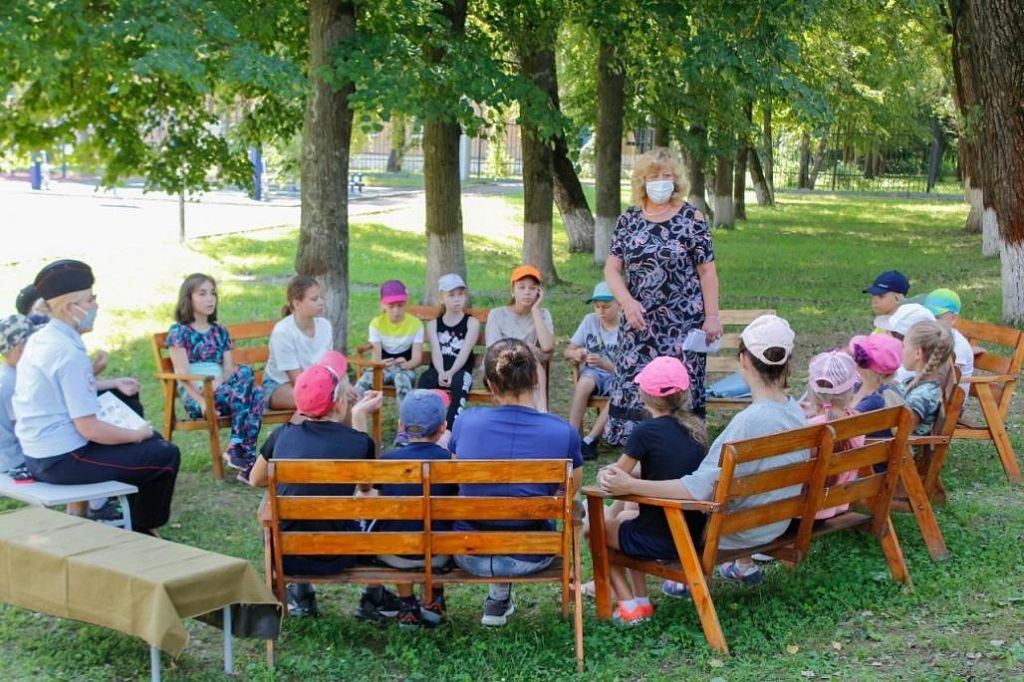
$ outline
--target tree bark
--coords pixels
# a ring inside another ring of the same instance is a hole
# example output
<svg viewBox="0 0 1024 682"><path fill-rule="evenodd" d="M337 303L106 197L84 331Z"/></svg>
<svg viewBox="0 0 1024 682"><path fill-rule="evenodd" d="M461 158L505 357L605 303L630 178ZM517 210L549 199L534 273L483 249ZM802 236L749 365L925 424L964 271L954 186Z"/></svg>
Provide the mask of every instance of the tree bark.
<svg viewBox="0 0 1024 682"><path fill-rule="evenodd" d="M423 303L432 305L437 299L437 280L441 275L454 272L465 278L466 272L463 237L463 220L461 208L461 187L459 161L460 124L446 120L426 120L423 127L423 164L425 199L425 229L427 240L427 259ZM465 33L468 0L448 0L438 9L450 27L451 39L456 40ZM440 63L445 57L445 47L434 46L426 50L426 57L432 63Z"/></svg>
<svg viewBox="0 0 1024 682"><path fill-rule="evenodd" d="M405 115L396 113L392 115L391 119L390 134L390 144L389 155L387 161L386 172L391 173L401 173L406 141L406 119Z"/></svg>
<svg viewBox="0 0 1024 682"><path fill-rule="evenodd" d="M813 163L808 176L807 189L815 190L817 180L826 155L830 131L826 129L819 140Z"/></svg>
<svg viewBox="0 0 1024 682"><path fill-rule="evenodd" d="M763 170L759 155L756 149L750 147L748 157L750 163L751 175L756 197L757 205L763 207L769 207L774 205L773 195L770 187L767 182L765 174Z"/></svg>
<svg viewBox="0 0 1024 682"><path fill-rule="evenodd" d="M735 209L733 201L733 158L731 154L721 154L715 158L715 167L714 190L712 198L713 212L713 227L730 229L735 225Z"/></svg>
<svg viewBox="0 0 1024 682"><path fill-rule="evenodd" d="M318 75L321 69L332 66L331 53L340 41L354 38L356 23L354 3L331 0L311 0L309 7L309 68L310 90L304 114L302 153L300 231L295 267L298 273L317 277L321 283L326 303L326 316L333 326L334 348L344 351L347 345L348 314L348 167L353 115L347 99L355 90L350 80L336 90Z"/></svg>
<svg viewBox="0 0 1024 682"><path fill-rule="evenodd" d="M1024 116L1020 115L1024 106L1024 15L1018 0L950 0L951 16L961 30L954 31L954 39L965 52L970 71L965 78L976 85L979 125L977 156L983 193L983 242L986 222L994 222L998 228L1003 290L1003 319L1011 323L1024 322Z"/></svg>
<svg viewBox="0 0 1024 682"><path fill-rule="evenodd" d="M763 173L768 191L768 203L764 205L775 205L774 166L774 147L772 125L772 102L769 95L764 104L763 111L762 142L764 148Z"/></svg>
<svg viewBox="0 0 1024 682"><path fill-rule="evenodd" d="M980 180L979 163L977 159L977 131L972 123L973 113L978 105L974 84L970 78L972 68L966 51L971 48L965 41L964 31L969 33L964 12L955 12L950 9L947 28L952 37L952 68L954 79L954 99L960 114L957 121L959 129L958 142L959 151L958 159L965 199L970 207L965 223L965 231L972 233L982 233L983 196Z"/></svg>
<svg viewBox="0 0 1024 682"><path fill-rule="evenodd" d="M621 212L621 143L623 135L623 121L625 101L625 71L616 56L616 45L602 40L599 46L597 73L597 110L595 176L596 184L596 205L594 251L594 261L602 265L607 258L613 231Z"/></svg>
<svg viewBox="0 0 1024 682"><path fill-rule="evenodd" d="M545 137L537 124L527 119L521 130L522 169L524 192L524 232L522 262L538 268L545 283L558 281L553 258L552 232L553 226L553 156L549 138ZM555 91L555 56L553 46L528 51L520 55L521 74L543 92L550 94Z"/></svg>
<svg viewBox="0 0 1024 682"><path fill-rule="evenodd" d="M864 158L864 179L874 179L875 175L875 167L876 167L874 146L873 145L868 148Z"/></svg>
<svg viewBox="0 0 1024 682"><path fill-rule="evenodd" d="M942 161L946 146L945 132L939 119L937 117L932 120L932 143L930 147L926 191L931 192L934 188L938 180L941 169Z"/></svg>
<svg viewBox="0 0 1024 682"><path fill-rule="evenodd" d="M802 132L800 147L799 164L797 185L799 189L811 189L809 182L810 150L810 138L809 134L806 130Z"/></svg>
<svg viewBox="0 0 1024 682"><path fill-rule="evenodd" d="M734 169L733 188L733 200L736 220L747 220L745 206L746 179L747 169L747 160L749 152L749 147L744 143L737 151Z"/></svg>
<svg viewBox="0 0 1024 682"><path fill-rule="evenodd" d="M553 153L554 175L554 198L569 239L569 252L574 253L593 252L595 224L593 215L575 168L568 155L568 148L564 137L560 136L555 141Z"/></svg>

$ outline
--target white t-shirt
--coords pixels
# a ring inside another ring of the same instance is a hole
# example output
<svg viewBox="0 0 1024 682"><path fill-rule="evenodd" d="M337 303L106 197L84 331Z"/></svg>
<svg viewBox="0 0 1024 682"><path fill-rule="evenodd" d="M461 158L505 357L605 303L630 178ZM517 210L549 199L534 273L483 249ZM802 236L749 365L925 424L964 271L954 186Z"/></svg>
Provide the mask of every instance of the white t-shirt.
<svg viewBox="0 0 1024 682"><path fill-rule="evenodd" d="M952 330L954 356L955 356L954 362L961 369L961 378L965 379L973 374L974 368L974 355L972 347L966 337L957 330ZM965 391L970 387L966 384L961 384Z"/></svg>
<svg viewBox="0 0 1024 682"><path fill-rule="evenodd" d="M310 337L300 330L296 324L293 316L289 315L276 324L269 339L269 357L265 369L265 376L279 384L290 382L286 371L305 369L317 363L327 351L332 350L333 340L332 327L329 321L321 317L314 318L314 335Z"/></svg>

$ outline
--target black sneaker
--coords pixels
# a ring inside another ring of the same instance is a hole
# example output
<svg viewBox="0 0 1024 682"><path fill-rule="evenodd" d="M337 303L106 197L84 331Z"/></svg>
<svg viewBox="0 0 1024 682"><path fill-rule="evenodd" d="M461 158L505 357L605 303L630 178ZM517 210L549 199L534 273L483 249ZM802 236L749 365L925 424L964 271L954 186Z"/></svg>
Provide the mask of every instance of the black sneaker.
<svg viewBox="0 0 1024 682"><path fill-rule="evenodd" d="M426 624L435 625L440 624L446 612L446 606L444 594L439 594L436 598L420 607L420 614L422 619Z"/></svg>
<svg viewBox="0 0 1024 682"><path fill-rule="evenodd" d="M585 461L591 461L597 459L598 455L598 450L597 441L595 440L588 443L585 441L581 441L581 450L582 456Z"/></svg>
<svg viewBox="0 0 1024 682"><path fill-rule="evenodd" d="M287 585L286 591L288 612L290 617L300 618L307 617L318 617L320 614L317 606L315 590L311 584L305 583L293 583Z"/></svg>
<svg viewBox="0 0 1024 682"><path fill-rule="evenodd" d="M433 627L436 623L429 621L423 617L422 608L416 599L409 603L403 599L397 618L400 629L417 629L421 627Z"/></svg>
<svg viewBox="0 0 1024 682"><path fill-rule="evenodd" d="M87 509L86 515L90 520L99 521L114 521L123 519L123 512L119 503L113 498L108 498L104 505L100 508L94 511L91 507Z"/></svg>
<svg viewBox="0 0 1024 682"><path fill-rule="evenodd" d="M363 590L358 607L355 613L355 617L366 620L384 620L396 617L401 609L403 601L397 595L382 587Z"/></svg>
<svg viewBox="0 0 1024 682"><path fill-rule="evenodd" d="M488 626L498 627L506 625L508 616L512 615L515 609L510 597L504 600L497 600L487 597L484 602L483 613L481 620L481 625Z"/></svg>

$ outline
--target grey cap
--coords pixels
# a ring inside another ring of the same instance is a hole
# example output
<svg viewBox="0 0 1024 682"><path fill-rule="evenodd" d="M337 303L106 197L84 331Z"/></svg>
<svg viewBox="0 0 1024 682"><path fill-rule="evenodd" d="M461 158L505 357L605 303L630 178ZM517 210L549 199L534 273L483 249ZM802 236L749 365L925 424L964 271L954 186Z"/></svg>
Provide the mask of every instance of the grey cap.
<svg viewBox="0 0 1024 682"><path fill-rule="evenodd" d="M456 273L449 273L439 278L438 283L438 290L442 292L447 292L459 288L466 288L466 285L462 277Z"/></svg>

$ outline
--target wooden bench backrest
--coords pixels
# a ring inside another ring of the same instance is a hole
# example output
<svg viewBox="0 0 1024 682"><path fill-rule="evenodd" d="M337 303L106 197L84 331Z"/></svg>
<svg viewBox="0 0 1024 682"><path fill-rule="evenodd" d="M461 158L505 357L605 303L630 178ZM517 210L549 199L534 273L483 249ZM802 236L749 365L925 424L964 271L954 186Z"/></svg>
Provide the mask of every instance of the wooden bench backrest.
<svg viewBox="0 0 1024 682"><path fill-rule="evenodd" d="M730 374L739 370L737 355L742 330L755 319L766 314L775 314L775 310L769 309L750 309L746 310L721 310L720 316L724 331L720 350L716 354L707 356L707 373L712 374Z"/></svg>
<svg viewBox="0 0 1024 682"><path fill-rule="evenodd" d="M467 460L437 461L399 460L274 460L269 466L269 502L274 540L274 561L281 576L283 555L474 554L546 554L568 556L571 537L571 462L564 460ZM336 484L340 483L396 483L421 485L421 496L397 497L282 496L278 484ZM443 497L431 495L431 483L539 483L560 485L560 491L550 497ZM280 520L356 520L361 519L424 520L423 532L344 532L280 531ZM552 531L462 531L434 532L429 525L431 520L537 520L563 519L563 528Z"/></svg>
<svg viewBox="0 0 1024 682"><path fill-rule="evenodd" d="M887 512L895 479L888 480L885 473L874 473L872 466L884 463L894 472L906 446L911 414L905 407L894 407L821 424L726 444L722 449L721 464L722 471L715 495L719 508L709 516L702 569L709 574L713 568L721 537L787 519L799 518L795 557L805 556L810 542L815 514L820 510L867 498L884 499ZM808 461L786 464L748 474L737 474L737 468L744 464L802 451L811 452ZM802 485L799 493L790 497L740 509L730 509L730 503L749 496L775 491L797 485ZM893 437L871 441L862 447L836 452L834 443L888 429L895 429ZM860 471L864 477L842 484L825 485L831 478L852 470Z"/></svg>
<svg viewBox="0 0 1024 682"><path fill-rule="evenodd" d="M1009 408L1014 388L1024 363L1024 332L1016 329L980 322L961 319L956 322L956 328L966 337L973 347L984 344L1007 350L1006 354L984 351L974 357L975 374L985 372L996 375L1008 375L1014 378L993 385L993 392L997 397L1000 414L1005 418Z"/></svg>
<svg viewBox="0 0 1024 682"><path fill-rule="evenodd" d="M259 370L267 362L269 355L269 337L278 320L271 320L225 325L231 339L235 342L236 346L232 353L234 362L239 365L249 365L255 370ZM161 332L153 335L152 340L152 349L154 353L154 359L158 372L173 372L173 367L170 358L165 347L167 332Z"/></svg>

